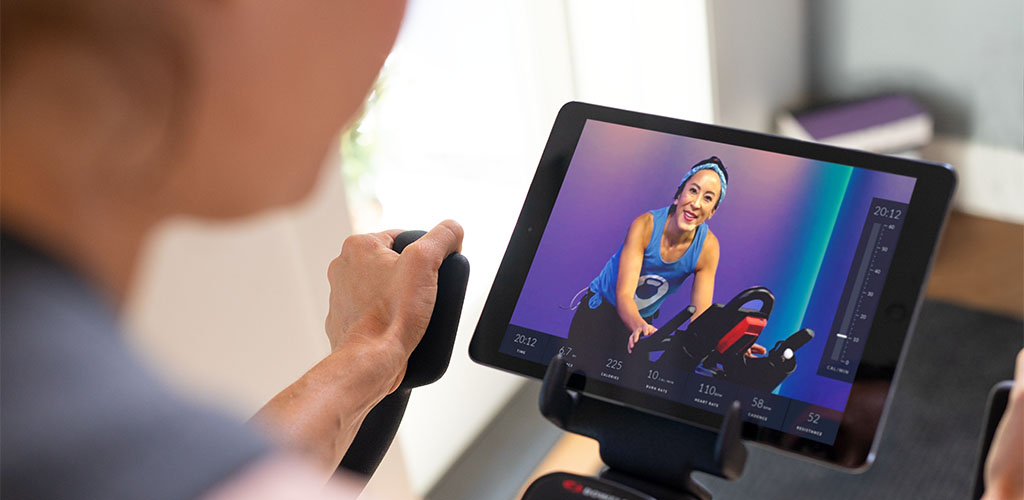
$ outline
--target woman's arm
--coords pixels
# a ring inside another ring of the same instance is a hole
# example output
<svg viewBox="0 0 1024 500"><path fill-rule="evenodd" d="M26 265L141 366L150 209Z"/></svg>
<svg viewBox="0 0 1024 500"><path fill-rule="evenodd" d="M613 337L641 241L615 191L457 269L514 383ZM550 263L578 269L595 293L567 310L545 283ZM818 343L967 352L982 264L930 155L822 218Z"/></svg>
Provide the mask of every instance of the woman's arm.
<svg viewBox="0 0 1024 500"><path fill-rule="evenodd" d="M616 309L624 325L633 331L650 326L641 316L634 300L642 266L644 250L653 233L653 215L648 212L634 219L630 226L620 255L618 275L616 285Z"/></svg>
<svg viewBox="0 0 1024 500"><path fill-rule="evenodd" d="M695 306L696 311L690 320L696 319L712 305L715 280L719 258L719 243L717 238L709 229L698 261L693 279L691 291L691 303Z"/></svg>
<svg viewBox="0 0 1024 500"><path fill-rule="evenodd" d="M330 263L328 274L331 290L326 329L332 352L297 381L276 396L252 419L264 427L285 446L315 460L327 478L335 470L367 414L383 397L396 389L404 376L409 356L425 332L436 297L438 270L443 259L461 248L463 233L461 226L452 221L445 221L397 254L392 249L394 238L400 231L352 236L346 239L340 256Z"/></svg>
<svg viewBox="0 0 1024 500"><path fill-rule="evenodd" d="M395 371L384 346L379 349L363 349L353 346L334 351L271 400L253 417L252 422L263 428L281 447L307 458L320 472L324 481L337 467L367 414L390 390Z"/></svg>
<svg viewBox="0 0 1024 500"><path fill-rule="evenodd" d="M620 255L619 268L616 286L616 309L623 324L632 331L627 339L627 352L631 353L634 346L641 336L646 336L655 332L656 328L643 319L634 300L642 266L644 250L652 237L654 220L652 213L645 213L634 220L630 227Z"/></svg>

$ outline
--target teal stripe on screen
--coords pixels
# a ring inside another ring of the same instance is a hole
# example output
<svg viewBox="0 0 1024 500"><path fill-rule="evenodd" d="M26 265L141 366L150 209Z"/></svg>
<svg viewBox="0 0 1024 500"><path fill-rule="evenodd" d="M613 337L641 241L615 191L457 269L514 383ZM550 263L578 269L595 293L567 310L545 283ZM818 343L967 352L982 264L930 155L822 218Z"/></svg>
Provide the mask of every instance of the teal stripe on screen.
<svg viewBox="0 0 1024 500"><path fill-rule="evenodd" d="M829 163L822 166L820 176L809 191L812 198L808 206L815 207L805 220L805 230L802 235L806 245L798 245L801 251L793 255L794 263L792 279L787 289L776 294L777 300L786 304L777 303L781 310L773 311L772 320L781 330L776 330L774 336L780 340L802 328L805 315L822 264L853 172L853 167ZM784 384L780 384L772 393L778 394Z"/></svg>

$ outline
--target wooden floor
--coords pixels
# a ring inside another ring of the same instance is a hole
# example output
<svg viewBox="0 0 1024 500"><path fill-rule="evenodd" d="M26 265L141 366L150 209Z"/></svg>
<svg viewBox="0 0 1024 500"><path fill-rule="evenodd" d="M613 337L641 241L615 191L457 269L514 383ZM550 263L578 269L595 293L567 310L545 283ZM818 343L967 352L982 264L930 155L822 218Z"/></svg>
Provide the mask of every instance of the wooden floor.
<svg viewBox="0 0 1024 500"><path fill-rule="evenodd" d="M956 213L952 213L943 236L926 291L927 297L1024 320L1024 226ZM541 475L556 471L595 474L601 467L596 441L576 435L568 435L559 441L526 482L524 488Z"/></svg>
<svg viewBox="0 0 1024 500"><path fill-rule="evenodd" d="M1024 320L1024 226L986 219L958 213L953 213L950 219L939 249L926 292L928 298L943 300Z"/></svg>

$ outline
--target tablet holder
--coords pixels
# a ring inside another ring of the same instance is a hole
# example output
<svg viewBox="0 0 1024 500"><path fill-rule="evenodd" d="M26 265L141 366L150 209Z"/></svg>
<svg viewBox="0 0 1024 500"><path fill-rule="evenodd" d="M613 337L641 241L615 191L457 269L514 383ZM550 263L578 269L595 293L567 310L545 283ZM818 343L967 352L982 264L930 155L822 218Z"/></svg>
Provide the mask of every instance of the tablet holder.
<svg viewBox="0 0 1024 500"><path fill-rule="evenodd" d="M369 478L378 467L394 438L405 412L412 389L435 382L445 373L450 360L466 291L469 273L469 261L459 253L453 253L443 261L438 271L437 295L433 311L424 335L408 360L407 370L399 387L380 402L367 414L338 468L337 473L353 473ZM425 231L406 231L396 237L392 248L400 254L405 247L424 235Z"/></svg>
<svg viewBox="0 0 1024 500"><path fill-rule="evenodd" d="M708 430L600 399L569 389L568 384L571 372L561 353L551 359L543 381L540 399L540 411L547 419L566 431L590 437L600 442L600 456L606 467L597 478L559 472L543 476L532 483L523 496L524 500L586 498L585 490L589 489L593 498L621 498L625 500L709 500L711 494L691 477L692 471L700 471L734 481L742 474L748 453L741 440L740 402L735 401L729 406L718 432Z"/></svg>

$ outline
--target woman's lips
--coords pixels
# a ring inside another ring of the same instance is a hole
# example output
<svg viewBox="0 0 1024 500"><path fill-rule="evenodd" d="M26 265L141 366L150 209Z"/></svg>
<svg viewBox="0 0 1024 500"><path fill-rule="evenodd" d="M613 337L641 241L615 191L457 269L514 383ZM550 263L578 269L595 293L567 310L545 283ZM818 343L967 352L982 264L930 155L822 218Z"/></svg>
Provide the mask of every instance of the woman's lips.
<svg viewBox="0 0 1024 500"><path fill-rule="evenodd" d="M682 214L685 221L692 222L697 219L697 216L693 213L689 211L683 210Z"/></svg>

